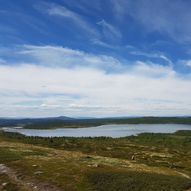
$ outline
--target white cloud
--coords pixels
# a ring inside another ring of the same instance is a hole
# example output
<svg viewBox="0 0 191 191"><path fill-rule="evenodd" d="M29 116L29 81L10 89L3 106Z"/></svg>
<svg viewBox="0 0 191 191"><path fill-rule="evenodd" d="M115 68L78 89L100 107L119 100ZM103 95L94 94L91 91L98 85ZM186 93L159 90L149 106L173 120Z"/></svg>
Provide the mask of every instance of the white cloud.
<svg viewBox="0 0 191 191"><path fill-rule="evenodd" d="M147 76L152 76L154 78L159 78L165 76L170 76L168 77L172 76L172 77L176 76L176 73L171 66L163 66L158 64L150 63L146 63L141 61L137 61L136 64L137 65L133 68L133 72L135 72L140 75L146 76L149 77Z"/></svg>
<svg viewBox="0 0 191 191"><path fill-rule="evenodd" d="M40 46L25 46L22 51L20 49L20 55L25 57L29 55L36 59L36 63L28 63L24 62L15 64L12 63L0 65L0 116L54 116L58 115L81 116L114 116L137 115L191 115L191 101L190 97L191 93L191 77L181 77L169 66L163 66L151 63L146 63L139 61L134 63L129 67L124 66L119 60L103 55L98 55L88 54L83 52L60 47ZM111 72L107 72L108 68L105 69L102 65L104 64L108 65L111 61L114 68L116 63L120 65L122 69ZM61 63L56 68L49 64L54 61ZM74 67L68 67L68 64L74 64ZM73 60L76 55L77 60Z"/></svg>

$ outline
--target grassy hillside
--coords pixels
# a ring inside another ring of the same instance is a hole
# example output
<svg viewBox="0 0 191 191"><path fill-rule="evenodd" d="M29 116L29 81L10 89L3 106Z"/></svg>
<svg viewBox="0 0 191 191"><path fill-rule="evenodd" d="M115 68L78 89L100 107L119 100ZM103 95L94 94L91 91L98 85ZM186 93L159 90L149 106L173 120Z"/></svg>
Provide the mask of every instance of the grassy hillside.
<svg viewBox="0 0 191 191"><path fill-rule="evenodd" d="M96 138L50 138L28 137L19 134L0 132L0 189L9 191L22 190L46 190L83 191L113 191L117 190L124 191L137 191L141 190L146 191L185 191L191 188L191 131L180 131L173 134L152 134L146 133L135 137L117 138L118 139L104 137ZM3 168L6 173L1 173Z"/></svg>

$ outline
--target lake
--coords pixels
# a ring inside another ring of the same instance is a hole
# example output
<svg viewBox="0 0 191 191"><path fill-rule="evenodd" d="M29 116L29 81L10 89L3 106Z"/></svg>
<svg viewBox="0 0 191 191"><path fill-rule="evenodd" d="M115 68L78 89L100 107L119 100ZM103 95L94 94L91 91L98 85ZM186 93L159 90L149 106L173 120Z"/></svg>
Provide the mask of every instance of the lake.
<svg viewBox="0 0 191 191"><path fill-rule="evenodd" d="M17 132L27 136L31 136L50 137L99 137L104 136L116 138L134 135L138 135L138 134L147 132L148 133L173 133L179 130L191 130L191 125L175 124L115 124L111 125L104 125L95 127L81 128L63 128L44 130L28 129L18 128L3 128L4 131L9 132Z"/></svg>

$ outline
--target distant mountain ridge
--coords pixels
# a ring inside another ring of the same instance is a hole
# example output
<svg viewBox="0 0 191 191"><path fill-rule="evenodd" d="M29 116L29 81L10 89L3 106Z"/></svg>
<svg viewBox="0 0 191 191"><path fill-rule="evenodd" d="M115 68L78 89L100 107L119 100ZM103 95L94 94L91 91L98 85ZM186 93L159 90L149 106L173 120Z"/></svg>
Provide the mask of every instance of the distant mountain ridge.
<svg viewBox="0 0 191 191"><path fill-rule="evenodd" d="M42 129L63 128L73 128L86 127L90 127L102 125L107 124L167 124L171 123L178 124L187 124L191 125L191 117L185 117L187 116L179 117L154 117L150 116L144 117L126 117L94 118L75 118L64 116L61 116L57 117L35 118L0 118L0 127L15 127L13 126L28 128Z"/></svg>
<svg viewBox="0 0 191 191"><path fill-rule="evenodd" d="M64 121L75 120L75 118L73 118L65 116L61 116L57 117L53 117L37 118L0 118L0 124L1 128L3 126L14 126L25 125L33 123L41 123L45 122L60 121Z"/></svg>

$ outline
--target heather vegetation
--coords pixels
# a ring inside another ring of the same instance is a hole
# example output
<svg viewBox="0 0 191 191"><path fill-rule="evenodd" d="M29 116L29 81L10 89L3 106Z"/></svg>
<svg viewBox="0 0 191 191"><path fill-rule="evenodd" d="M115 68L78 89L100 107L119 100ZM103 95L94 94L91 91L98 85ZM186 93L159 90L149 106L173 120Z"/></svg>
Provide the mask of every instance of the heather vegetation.
<svg viewBox="0 0 191 191"><path fill-rule="evenodd" d="M134 136L122 138L111 138L107 137L91 138L68 138L64 137L54 138L28 137L15 133L9 133L0 131L0 164L5 166L0 166L0 168L6 168L6 173L0 173L0 187L5 190L12 191L17 188L20 190L30 190L37 188L40 190L53 190L84 191L88 190L97 191L107 190L112 191L116 190L125 191L136 191L140 190L151 191L155 190L158 191L184 191L191 188L191 131L179 131L173 134L161 134L145 133L138 136Z"/></svg>

